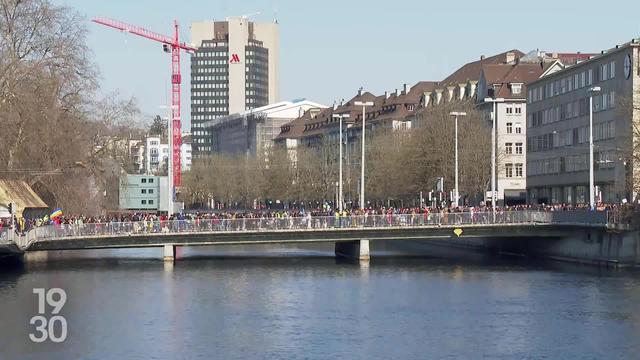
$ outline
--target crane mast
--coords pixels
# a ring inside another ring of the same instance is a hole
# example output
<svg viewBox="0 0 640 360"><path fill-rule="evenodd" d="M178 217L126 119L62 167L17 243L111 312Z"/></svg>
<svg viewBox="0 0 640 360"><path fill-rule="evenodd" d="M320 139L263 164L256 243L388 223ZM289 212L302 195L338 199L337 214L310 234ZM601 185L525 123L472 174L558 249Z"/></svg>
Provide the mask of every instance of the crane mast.
<svg viewBox="0 0 640 360"><path fill-rule="evenodd" d="M180 42L179 33L179 24L174 20L174 29L172 37L157 33L138 26L128 24L115 20L99 17L92 19L93 22L125 32L146 38L163 44L171 49L172 69L171 79L172 91L171 117L169 126L171 126L172 132L172 140L170 146L171 167L170 171L173 175L172 182L172 198L175 194L175 188L181 186L181 90L180 57L181 49L191 54L197 50L196 48Z"/></svg>

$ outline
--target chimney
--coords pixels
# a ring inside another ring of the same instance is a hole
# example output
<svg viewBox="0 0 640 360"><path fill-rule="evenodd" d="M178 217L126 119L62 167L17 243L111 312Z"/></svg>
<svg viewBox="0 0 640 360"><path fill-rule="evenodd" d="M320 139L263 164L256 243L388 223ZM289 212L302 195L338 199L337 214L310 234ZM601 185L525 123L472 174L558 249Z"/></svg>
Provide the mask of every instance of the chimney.
<svg viewBox="0 0 640 360"><path fill-rule="evenodd" d="M480 60L483 61L485 59L485 55L481 55Z"/></svg>
<svg viewBox="0 0 640 360"><path fill-rule="evenodd" d="M406 83L403 86L404 90L404 94L408 94L411 89L411 86Z"/></svg>
<svg viewBox="0 0 640 360"><path fill-rule="evenodd" d="M507 54L506 52L506 57L505 61L507 64L511 64L515 62L516 56L517 55L513 52L508 52Z"/></svg>
<svg viewBox="0 0 640 360"><path fill-rule="evenodd" d="M390 95L391 94L387 91L385 91L384 96L385 94L385 99L389 99Z"/></svg>
<svg viewBox="0 0 640 360"><path fill-rule="evenodd" d="M394 94L396 97L399 95L398 90L396 87Z"/></svg>

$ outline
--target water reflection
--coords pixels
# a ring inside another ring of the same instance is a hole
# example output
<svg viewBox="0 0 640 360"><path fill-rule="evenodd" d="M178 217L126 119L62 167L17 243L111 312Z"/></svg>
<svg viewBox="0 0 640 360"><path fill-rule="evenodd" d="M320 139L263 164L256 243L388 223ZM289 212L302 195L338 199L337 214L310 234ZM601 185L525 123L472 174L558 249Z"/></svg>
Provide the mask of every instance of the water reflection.
<svg viewBox="0 0 640 360"><path fill-rule="evenodd" d="M554 263L537 263L480 257L443 259L372 257L371 262L336 260L331 248L299 249L284 247L260 256L250 248L220 250L207 248L180 249L176 264L161 262L162 249L95 252L31 253L25 267L0 273L0 344L2 359L137 358L234 358L251 359L274 358L471 358L630 358L640 350L640 283L636 272L607 270ZM67 291L69 301L62 312L69 322L69 339L62 345L29 343L29 319L37 310L33 287L61 287Z"/></svg>

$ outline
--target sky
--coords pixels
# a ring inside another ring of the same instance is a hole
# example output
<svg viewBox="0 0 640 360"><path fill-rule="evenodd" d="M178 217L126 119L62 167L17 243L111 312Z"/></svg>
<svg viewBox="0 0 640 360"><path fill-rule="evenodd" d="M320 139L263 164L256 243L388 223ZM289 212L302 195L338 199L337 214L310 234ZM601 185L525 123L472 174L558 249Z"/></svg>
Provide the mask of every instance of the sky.
<svg viewBox="0 0 640 360"><path fill-rule="evenodd" d="M150 119L156 114L167 114L163 107L170 102L171 60L158 43L91 23L90 19L95 16L108 17L170 35L174 18L181 24L181 39L190 43L190 22L205 20L223 20L227 17L261 13L249 18L254 21L278 21L280 25L280 101L304 98L327 105L353 96L360 87L377 94L401 88L403 84L427 80L439 81L465 63L508 50L517 49L526 52L537 49L553 52L599 52L640 36L640 0L576 1L541 0L524 2L509 0L478 1L462 0L453 1L405 0L388 1L334 0L313 1L293 0L173 0L52 0L55 4L68 6L86 17L88 32L87 41L100 72L101 94L116 93L123 98L135 97L144 117ZM190 55L182 54L182 108L183 132L190 129Z"/></svg>

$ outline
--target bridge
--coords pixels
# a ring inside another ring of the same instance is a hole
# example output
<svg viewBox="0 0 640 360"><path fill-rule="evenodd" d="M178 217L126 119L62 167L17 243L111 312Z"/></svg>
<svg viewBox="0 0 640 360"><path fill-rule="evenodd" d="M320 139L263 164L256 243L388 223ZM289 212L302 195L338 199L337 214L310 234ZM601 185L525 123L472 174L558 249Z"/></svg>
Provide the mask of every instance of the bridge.
<svg viewBox="0 0 640 360"><path fill-rule="evenodd" d="M335 243L335 255L368 260L370 253L370 242L402 240L430 241L455 245L468 245L521 251L535 240L539 244L547 244L553 240L584 237L590 239L592 235L599 238L608 233L610 242L612 230L620 232L620 227L613 224L609 215L604 212L532 211L503 211L496 214L473 212L450 213L373 215L342 217L312 217L209 219L96 223L51 225L34 228L22 236L8 230L1 234L0 241L26 252L37 251L154 247L163 247L165 260L174 261L176 246L195 246L263 244Z"/></svg>

